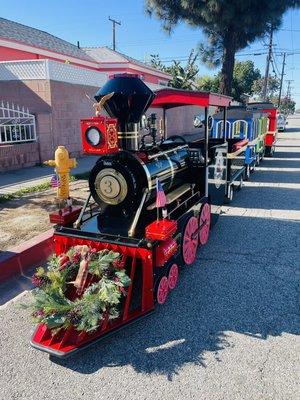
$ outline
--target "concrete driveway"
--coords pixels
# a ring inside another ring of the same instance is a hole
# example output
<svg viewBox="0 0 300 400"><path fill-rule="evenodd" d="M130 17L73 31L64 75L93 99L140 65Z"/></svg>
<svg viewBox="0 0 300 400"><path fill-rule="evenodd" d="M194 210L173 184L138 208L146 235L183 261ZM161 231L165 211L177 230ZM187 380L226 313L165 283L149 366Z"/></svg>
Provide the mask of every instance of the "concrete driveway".
<svg viewBox="0 0 300 400"><path fill-rule="evenodd" d="M203 399L207 400L222 399L231 400L236 399L275 400L299 398L299 364L300 345L299 296L300 234L300 117L289 119L288 131L281 133L274 159L265 159L251 179L237 195L230 206L225 206L208 244L199 254L196 265L182 270L178 287L170 296L166 305L157 309L155 313L96 345L75 357L64 361L50 360L48 356L31 348L29 344L31 325L26 311L19 309L19 303L27 301L28 292L21 292L14 300L2 301L0 308L0 400L58 400L103 400Z"/></svg>

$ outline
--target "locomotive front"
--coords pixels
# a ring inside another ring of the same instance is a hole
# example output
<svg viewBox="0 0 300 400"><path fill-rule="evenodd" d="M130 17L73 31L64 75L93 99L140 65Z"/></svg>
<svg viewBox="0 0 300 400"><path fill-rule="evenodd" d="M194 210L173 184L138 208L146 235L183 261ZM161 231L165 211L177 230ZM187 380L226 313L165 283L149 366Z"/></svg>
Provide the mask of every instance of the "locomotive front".
<svg viewBox="0 0 300 400"><path fill-rule="evenodd" d="M89 178L89 184L91 195L99 207L97 229L102 232L115 233L132 236L134 230L143 234L146 224L151 220L152 214L148 207L154 199L155 195L156 179L160 181L166 193L170 192L188 180L188 145L183 139L173 138L166 140L157 137L156 115L152 113L148 121L146 133L142 134L141 124L144 114L155 97L154 93L136 76L124 74L114 76L96 93L95 98L98 103L102 105L111 118L99 117L81 120L82 136L84 151L90 154L99 154L100 158L91 171ZM142 217L136 223L138 229L131 229L132 223L132 216L138 213ZM84 228L91 229L90 221Z"/></svg>

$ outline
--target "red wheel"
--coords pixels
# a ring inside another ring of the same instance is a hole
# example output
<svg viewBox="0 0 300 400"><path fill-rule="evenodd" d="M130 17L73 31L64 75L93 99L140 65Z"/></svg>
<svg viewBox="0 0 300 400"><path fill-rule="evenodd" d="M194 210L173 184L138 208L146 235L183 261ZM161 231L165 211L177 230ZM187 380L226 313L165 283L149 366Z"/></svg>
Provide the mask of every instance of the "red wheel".
<svg viewBox="0 0 300 400"><path fill-rule="evenodd" d="M163 276L160 280L157 291L157 300L158 304L164 304L167 298L169 290L169 286L168 279L166 276Z"/></svg>
<svg viewBox="0 0 300 400"><path fill-rule="evenodd" d="M178 265L174 263L170 268L168 275L168 286L171 290L175 288L177 284L179 274L179 270Z"/></svg>
<svg viewBox="0 0 300 400"><path fill-rule="evenodd" d="M207 242L209 237L211 221L211 207L209 203L205 203L202 207L200 212L199 221L199 226L201 227L199 233L199 243L204 246Z"/></svg>
<svg viewBox="0 0 300 400"><path fill-rule="evenodd" d="M198 226L198 221L196 217L191 217L188 221L186 225L183 233L182 250L182 256L183 260L186 265L192 265L195 261L198 244L198 232L197 234Z"/></svg>

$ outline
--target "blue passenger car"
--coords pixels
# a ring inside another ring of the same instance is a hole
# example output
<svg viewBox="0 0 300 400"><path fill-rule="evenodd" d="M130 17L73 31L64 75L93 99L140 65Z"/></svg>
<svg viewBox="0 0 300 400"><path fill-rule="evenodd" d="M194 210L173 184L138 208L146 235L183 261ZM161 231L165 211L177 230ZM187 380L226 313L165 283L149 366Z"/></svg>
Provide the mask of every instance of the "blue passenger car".
<svg viewBox="0 0 300 400"><path fill-rule="evenodd" d="M265 116L260 112L256 112L248 110L244 107L232 107L228 109L227 116L225 138L230 141L238 139L241 140L247 140L247 146L244 152L245 176L247 180L250 175L250 171L253 171L255 167L263 156L264 148L264 136L266 125ZM211 133L212 138L224 138L223 129L223 116L219 113L214 115L214 121ZM241 153L238 157L242 157Z"/></svg>

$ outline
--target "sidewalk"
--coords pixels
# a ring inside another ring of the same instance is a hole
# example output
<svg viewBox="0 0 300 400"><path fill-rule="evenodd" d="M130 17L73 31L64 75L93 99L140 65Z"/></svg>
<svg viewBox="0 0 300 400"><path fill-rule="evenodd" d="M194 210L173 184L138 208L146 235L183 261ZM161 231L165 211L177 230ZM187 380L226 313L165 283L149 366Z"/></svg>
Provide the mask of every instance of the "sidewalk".
<svg viewBox="0 0 300 400"><path fill-rule="evenodd" d="M45 166L36 166L34 167L29 167L17 170L0 173L0 195L10 194L15 192L21 189L27 188L38 185L43 183L48 182L53 174L53 168ZM96 156L85 156L77 159L78 166L70 171L72 175L82 173L88 172L94 165L98 157Z"/></svg>

